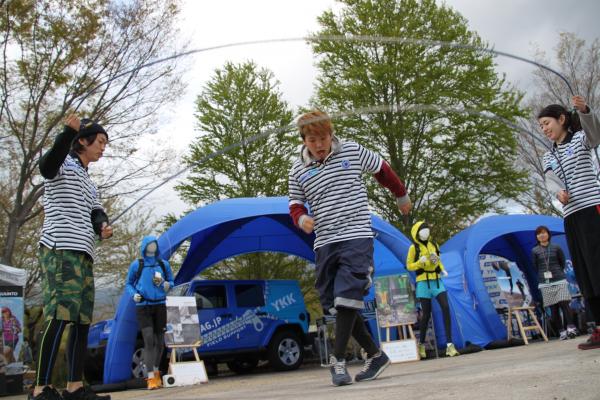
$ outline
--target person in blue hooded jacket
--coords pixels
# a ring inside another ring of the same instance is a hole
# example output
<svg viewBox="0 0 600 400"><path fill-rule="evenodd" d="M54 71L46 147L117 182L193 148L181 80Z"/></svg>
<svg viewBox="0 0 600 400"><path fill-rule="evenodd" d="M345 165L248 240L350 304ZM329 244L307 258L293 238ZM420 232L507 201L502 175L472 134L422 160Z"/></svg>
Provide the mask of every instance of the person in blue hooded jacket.
<svg viewBox="0 0 600 400"><path fill-rule="evenodd" d="M142 240L141 249L141 258L133 261L130 266L127 278L126 289L136 305L136 314L139 327L141 331L144 343L143 357L148 370L147 389L156 389L162 386L159 368L160 359L164 348L164 334L166 326L166 293L174 284L172 271L168 261L161 259L157 241L154 236L147 236Z"/></svg>

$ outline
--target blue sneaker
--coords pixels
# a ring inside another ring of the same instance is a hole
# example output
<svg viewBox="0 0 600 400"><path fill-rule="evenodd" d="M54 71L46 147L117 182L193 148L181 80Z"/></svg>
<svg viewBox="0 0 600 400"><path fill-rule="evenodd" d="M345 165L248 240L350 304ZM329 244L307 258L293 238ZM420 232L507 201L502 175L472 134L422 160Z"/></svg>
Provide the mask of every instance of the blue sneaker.
<svg viewBox="0 0 600 400"><path fill-rule="evenodd" d="M362 370L355 376L355 382L373 380L377 378L391 363L391 362L387 355L382 351L372 357L366 360Z"/></svg>
<svg viewBox="0 0 600 400"><path fill-rule="evenodd" d="M332 377L332 381L333 385L338 386L347 385L352 384L352 378L348 373L346 367L346 362L344 358L337 359L332 354L330 357L330 370Z"/></svg>

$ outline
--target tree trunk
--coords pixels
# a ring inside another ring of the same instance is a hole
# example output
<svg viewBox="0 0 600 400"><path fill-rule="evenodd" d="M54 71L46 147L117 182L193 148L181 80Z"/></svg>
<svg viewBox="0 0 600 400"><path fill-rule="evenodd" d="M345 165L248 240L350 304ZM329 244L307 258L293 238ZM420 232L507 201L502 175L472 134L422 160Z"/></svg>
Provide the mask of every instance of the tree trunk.
<svg viewBox="0 0 600 400"><path fill-rule="evenodd" d="M6 231L6 238L3 245L2 252L2 256L0 259L0 263L11 266L12 264L12 260L16 239L19 228L19 224L17 220L12 216L16 213L13 212L9 217L8 225Z"/></svg>

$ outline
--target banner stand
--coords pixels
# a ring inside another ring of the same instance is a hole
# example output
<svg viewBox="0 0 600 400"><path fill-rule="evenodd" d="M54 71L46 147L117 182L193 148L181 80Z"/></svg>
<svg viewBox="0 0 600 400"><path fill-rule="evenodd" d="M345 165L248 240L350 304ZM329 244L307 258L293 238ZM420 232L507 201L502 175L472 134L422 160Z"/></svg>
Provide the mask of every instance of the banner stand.
<svg viewBox="0 0 600 400"><path fill-rule="evenodd" d="M171 352L168 374L163 377L163 383L164 387L182 386L192 385L200 383L208 383L208 376L203 362L199 357L197 349L202 343L200 340L192 345L169 345ZM185 348L191 348L195 357L195 361L177 361L177 349L182 349Z"/></svg>
<svg viewBox="0 0 600 400"><path fill-rule="evenodd" d="M412 328L412 324L401 324L393 327L386 327L386 340L381 343L382 350L388 355L392 363L397 363L411 361L416 361L420 360L418 350L417 341ZM399 340L390 340L390 328L396 328Z"/></svg>
<svg viewBox="0 0 600 400"><path fill-rule="evenodd" d="M25 270L0 264L0 330L1 334L0 341L0 395L17 394L23 393L23 375L24 371L23 356L25 346L23 334L24 318L24 288L26 284L27 274Z"/></svg>
<svg viewBox="0 0 600 400"><path fill-rule="evenodd" d="M396 363L419 360L417 341L412 326L416 321L416 309L413 289L407 274L381 276L375 279L376 309L376 318L379 336L381 329L385 329L385 340L380 340L382 350L387 354L392 363ZM391 328L395 329L397 339L393 339Z"/></svg>
<svg viewBox="0 0 600 400"><path fill-rule="evenodd" d="M168 374L162 377L164 387L185 386L208 382L208 376L203 362L198 355L197 349L202 343L199 326L196 301L195 297L187 296L167 296L166 302L167 312L167 329L165 337L166 346L171 349L171 353ZM177 352L184 349L192 349L194 355L195 361L177 361Z"/></svg>

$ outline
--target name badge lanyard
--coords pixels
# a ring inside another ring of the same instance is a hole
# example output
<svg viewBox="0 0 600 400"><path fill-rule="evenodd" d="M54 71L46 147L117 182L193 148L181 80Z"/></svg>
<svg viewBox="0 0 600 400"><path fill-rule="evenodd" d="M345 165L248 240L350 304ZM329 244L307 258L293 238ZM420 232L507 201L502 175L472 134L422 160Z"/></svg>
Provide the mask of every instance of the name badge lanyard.
<svg viewBox="0 0 600 400"><path fill-rule="evenodd" d="M548 244L547 248L546 246L545 256L543 256L546 268L546 272L544 273L544 277L546 281L546 283L549 283L549 281L552 276L550 271L549 270L549 256L550 244Z"/></svg>

